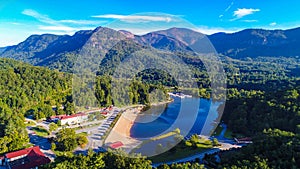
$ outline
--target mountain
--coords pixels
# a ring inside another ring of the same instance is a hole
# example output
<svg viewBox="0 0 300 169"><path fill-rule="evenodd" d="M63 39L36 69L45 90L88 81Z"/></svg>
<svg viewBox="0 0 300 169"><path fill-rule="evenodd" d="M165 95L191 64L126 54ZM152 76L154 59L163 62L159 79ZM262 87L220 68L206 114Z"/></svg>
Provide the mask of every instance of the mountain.
<svg viewBox="0 0 300 169"><path fill-rule="evenodd" d="M24 61L30 63L34 65L43 66L50 66L52 64L61 60L65 60L66 57L82 48L82 47L90 37L94 31L78 31L73 36L65 35L56 35L50 34L36 35L32 35L22 42L17 45L8 47L1 53L1 57L8 58L12 58L18 60Z"/></svg>
<svg viewBox="0 0 300 169"><path fill-rule="evenodd" d="M200 53L209 53L213 51L213 49L212 45L206 35L186 28L170 28L170 29L158 31L154 32L154 33L163 35L168 37L172 37L174 39L178 40L188 47L191 50Z"/></svg>
<svg viewBox="0 0 300 169"><path fill-rule="evenodd" d="M192 51L192 50L187 44L172 36L168 36L163 34L161 34L158 32L153 32L142 36L135 36L134 39L137 43L145 45L149 45L157 49L160 49L172 51Z"/></svg>
<svg viewBox="0 0 300 169"><path fill-rule="evenodd" d="M252 29L248 29L238 32L230 34L222 33L218 33L208 36L211 42L214 46L217 52L230 57L239 59L240 58L248 57L267 56L300 56L300 47L299 49L300 41L300 28L294 28L296 29L284 30L274 30Z"/></svg>
<svg viewBox="0 0 300 169"><path fill-rule="evenodd" d="M50 34L38 35L32 35L23 42L17 45L4 48L0 48L0 57L11 58L24 61L39 66L46 66L64 71L70 71L80 52L93 52L98 55L93 62L97 62L97 60L107 57L111 59L123 59L119 57L120 53L116 50L110 51L110 49L120 41L128 41L122 44L127 46L120 48L122 52L130 54L125 50L130 50L130 46L139 49L150 47L170 51L190 52L193 51L206 53L211 52L214 47L218 53L227 56L238 59L247 57L270 56L276 57L279 56L285 56L287 57L300 55L300 28L285 30L276 30L248 29L238 32L229 34L227 33L218 33L211 35L205 35L189 29L183 28L172 28L165 30L152 32L141 36L135 35L130 32L122 30L118 31L109 28L99 27L94 30L87 30L76 32L73 36L65 35L54 35ZM115 53L119 56L117 58L111 55ZM102 64L106 64L108 60L106 59Z"/></svg>
<svg viewBox="0 0 300 169"><path fill-rule="evenodd" d="M5 51L7 47L0 47L0 54Z"/></svg>

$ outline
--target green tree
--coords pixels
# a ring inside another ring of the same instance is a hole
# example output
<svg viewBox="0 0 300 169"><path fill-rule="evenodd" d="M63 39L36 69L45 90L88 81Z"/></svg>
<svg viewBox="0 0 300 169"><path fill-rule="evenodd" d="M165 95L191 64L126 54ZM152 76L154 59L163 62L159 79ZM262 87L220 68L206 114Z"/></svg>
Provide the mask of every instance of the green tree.
<svg viewBox="0 0 300 169"><path fill-rule="evenodd" d="M78 137L77 135L77 143L80 147L84 148L82 147L85 147L88 142L88 141L87 137L83 135L79 135Z"/></svg>
<svg viewBox="0 0 300 169"><path fill-rule="evenodd" d="M59 131L56 135L57 143L57 148L62 151L70 151L74 150L77 146L76 134L74 129L68 128L64 128L60 130Z"/></svg>
<svg viewBox="0 0 300 169"><path fill-rule="evenodd" d="M52 123L49 124L49 132L52 133L52 132L57 130L58 129L58 125L52 122Z"/></svg>

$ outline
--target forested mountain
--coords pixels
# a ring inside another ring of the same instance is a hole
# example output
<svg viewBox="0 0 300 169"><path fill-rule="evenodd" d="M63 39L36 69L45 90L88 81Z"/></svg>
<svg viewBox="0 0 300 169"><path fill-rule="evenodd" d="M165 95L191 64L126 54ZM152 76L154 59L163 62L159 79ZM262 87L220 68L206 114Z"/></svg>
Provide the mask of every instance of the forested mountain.
<svg viewBox="0 0 300 169"><path fill-rule="evenodd" d="M55 67L56 63L60 63L65 62L66 67L68 67L69 62L74 62L75 58L73 56L86 42L88 38L92 35L93 31L79 31L72 36L66 35L55 35L49 34L37 35L33 35L29 37L23 42L17 45L13 46L7 47L1 55L1 57L10 58L27 62L34 65L43 66L47 66L52 68L54 67L59 69L59 67Z"/></svg>
<svg viewBox="0 0 300 169"><path fill-rule="evenodd" d="M300 28L294 28L296 29L284 30L273 30L253 29L249 29L234 33L230 34L223 33L219 33L209 36L208 37L218 52L231 57L236 58L254 57L261 56L300 56L300 51L299 47L300 43Z"/></svg>
<svg viewBox="0 0 300 169"><path fill-rule="evenodd" d="M113 47L105 43L109 40L95 42L96 35L105 37L116 36L123 36L121 39L135 42L141 46L150 46L157 49L161 49L171 51L192 52L190 51L203 52L213 52L212 44L218 53L236 59L242 59L248 57L253 58L261 56L267 56L276 57L281 56L290 57L299 56L300 50L298 47L300 43L300 28L285 30L273 30L249 29L234 33L229 34L225 33L218 33L206 36L198 32L184 28L173 28L165 30L153 32L140 36L134 35L127 31L117 31L107 28L98 27L94 30L80 31L71 36L67 35L53 35L49 34L39 35L32 35L23 42L17 45L0 49L0 57L11 58L27 62L35 65L48 67L65 71L70 71L80 51L90 49L98 45L98 49L102 49L105 47ZM87 45L83 48L86 43ZM103 58L104 56L99 57Z"/></svg>

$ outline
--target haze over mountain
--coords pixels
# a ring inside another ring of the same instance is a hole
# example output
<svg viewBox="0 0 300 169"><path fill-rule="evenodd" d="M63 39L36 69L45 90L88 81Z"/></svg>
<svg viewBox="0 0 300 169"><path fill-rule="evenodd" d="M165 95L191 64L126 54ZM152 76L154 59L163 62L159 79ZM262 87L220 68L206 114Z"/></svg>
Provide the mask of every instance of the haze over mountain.
<svg viewBox="0 0 300 169"><path fill-rule="evenodd" d="M211 35L207 35L185 28L174 28L153 32L140 36L135 35L127 31L118 31L107 28L99 27L94 30L85 30L77 32L73 36L65 35L55 35L49 34L37 35L33 35L17 45L0 49L0 57L11 58L23 61L40 66L46 66L66 71L71 67L77 55L93 34L106 34L105 42L100 39L94 40L93 44L104 45L114 33L116 37L121 35L125 38L138 44L140 47L147 46L165 50L189 52L194 51L199 52L211 52L210 48L211 43L219 54L228 56L234 58L239 59L247 57L270 56L285 56L287 57L300 55L300 28L298 28L287 30L274 30L248 29L238 32L230 34L224 33L218 33Z"/></svg>

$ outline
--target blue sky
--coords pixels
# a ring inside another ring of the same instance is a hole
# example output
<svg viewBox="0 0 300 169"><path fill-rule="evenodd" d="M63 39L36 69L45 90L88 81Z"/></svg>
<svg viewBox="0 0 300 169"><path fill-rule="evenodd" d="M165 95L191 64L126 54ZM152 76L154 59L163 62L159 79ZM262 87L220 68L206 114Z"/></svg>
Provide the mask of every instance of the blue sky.
<svg viewBox="0 0 300 169"><path fill-rule="evenodd" d="M190 0L186 1L180 0L153 0L149 1L125 0L89 0L85 1L67 0L25 0L0 0L0 46L14 45L24 40L32 34L41 34L45 33L62 34L72 34L78 30L87 29L93 29L98 26L105 26L117 29L127 29L137 34L141 34L158 29L163 29L174 26L191 27L195 30L208 34L219 32L233 32L244 29L249 28L280 29L287 29L300 26L300 22L299 18L300 14L300 0L233 0Z"/></svg>

